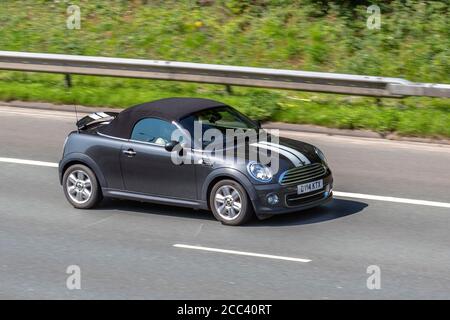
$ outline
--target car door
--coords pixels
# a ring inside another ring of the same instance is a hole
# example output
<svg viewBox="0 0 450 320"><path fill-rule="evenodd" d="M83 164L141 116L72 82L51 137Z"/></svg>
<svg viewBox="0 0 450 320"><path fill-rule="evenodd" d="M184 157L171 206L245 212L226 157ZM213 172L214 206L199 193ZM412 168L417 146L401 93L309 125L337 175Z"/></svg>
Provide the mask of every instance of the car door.
<svg viewBox="0 0 450 320"><path fill-rule="evenodd" d="M134 128L129 142L124 143L122 147L121 158L121 165L124 184L127 191L137 192L152 195L167 197L187 199L196 199L197 190L196 189L195 169L193 164L175 164L172 160L171 153L165 149L165 143L170 141L172 132L177 128L172 123L156 118L146 118L139 121Z"/></svg>

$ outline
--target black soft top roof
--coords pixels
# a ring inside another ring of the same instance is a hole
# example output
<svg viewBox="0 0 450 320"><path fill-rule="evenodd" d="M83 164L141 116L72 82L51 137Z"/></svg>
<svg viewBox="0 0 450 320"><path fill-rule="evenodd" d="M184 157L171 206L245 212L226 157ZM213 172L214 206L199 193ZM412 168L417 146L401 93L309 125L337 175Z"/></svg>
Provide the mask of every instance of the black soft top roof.
<svg viewBox="0 0 450 320"><path fill-rule="evenodd" d="M178 121L183 118L199 111L216 107L227 106L223 103L209 99L193 98L167 98L137 105L124 110L118 114L116 118L109 124L99 129L99 132L108 135L125 139L129 139L132 131L135 125L139 120L150 117L157 118L171 122L172 121Z"/></svg>

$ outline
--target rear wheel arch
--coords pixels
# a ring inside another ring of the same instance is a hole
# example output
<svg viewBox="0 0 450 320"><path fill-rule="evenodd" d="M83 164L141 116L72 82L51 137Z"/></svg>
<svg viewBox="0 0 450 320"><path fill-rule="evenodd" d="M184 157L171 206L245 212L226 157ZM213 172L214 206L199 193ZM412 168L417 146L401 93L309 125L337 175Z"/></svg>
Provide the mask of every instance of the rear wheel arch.
<svg viewBox="0 0 450 320"><path fill-rule="evenodd" d="M62 186L67 199L75 208L82 209L89 209L94 207L100 203L103 198L102 190L95 172L88 166L86 164L75 161L67 164L67 168L63 172L63 177Z"/></svg>
<svg viewBox="0 0 450 320"><path fill-rule="evenodd" d="M62 177L67 170L70 167L77 164L84 165L88 167L92 170L92 168L90 168L90 166L83 162L78 160L74 160L66 163L63 167L61 171Z"/></svg>
<svg viewBox="0 0 450 320"><path fill-rule="evenodd" d="M62 183L62 179L67 169L73 165L79 164L87 167L93 171L96 177L101 188L105 187L107 186L106 181L100 169L95 163L92 159L85 155L79 155L81 156L74 157L71 159L67 160L63 163L62 164L62 168L60 171L60 183Z"/></svg>

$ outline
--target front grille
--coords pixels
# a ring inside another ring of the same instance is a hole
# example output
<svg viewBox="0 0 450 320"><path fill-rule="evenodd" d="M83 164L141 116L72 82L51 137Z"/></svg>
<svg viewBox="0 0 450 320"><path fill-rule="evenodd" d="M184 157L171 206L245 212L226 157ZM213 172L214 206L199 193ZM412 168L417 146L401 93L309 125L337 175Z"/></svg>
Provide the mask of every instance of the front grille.
<svg viewBox="0 0 450 320"><path fill-rule="evenodd" d="M325 166L320 163L316 163L307 165L290 169L284 172L280 177L279 183L282 185L298 184L309 181L322 176L326 174L327 170Z"/></svg>

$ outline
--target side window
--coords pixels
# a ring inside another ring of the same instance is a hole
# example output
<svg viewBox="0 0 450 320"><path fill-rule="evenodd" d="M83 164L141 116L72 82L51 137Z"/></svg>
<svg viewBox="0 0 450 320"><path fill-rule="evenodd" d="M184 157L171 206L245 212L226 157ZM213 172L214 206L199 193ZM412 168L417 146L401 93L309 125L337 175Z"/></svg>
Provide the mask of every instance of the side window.
<svg viewBox="0 0 450 320"><path fill-rule="evenodd" d="M135 126L132 133L131 138L133 140L154 143L164 145L171 140L171 136L173 132L176 128L173 124L166 121L154 118L147 118L139 121Z"/></svg>

